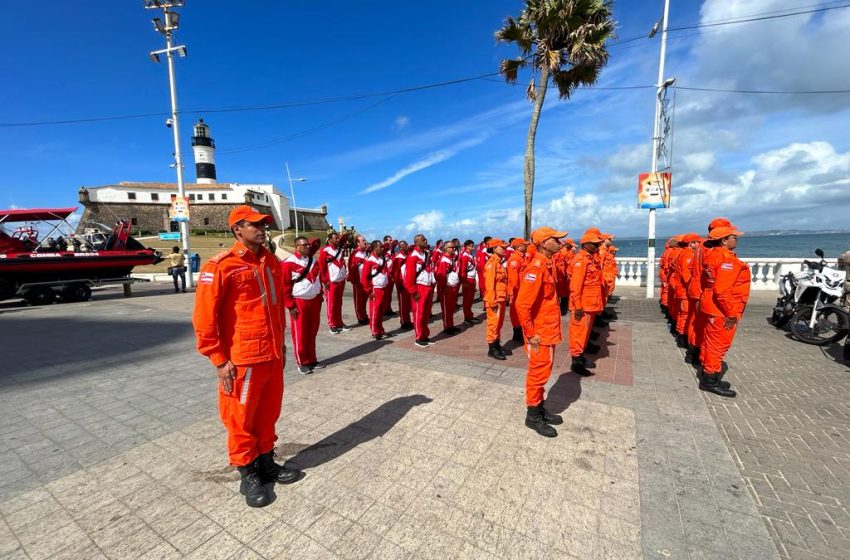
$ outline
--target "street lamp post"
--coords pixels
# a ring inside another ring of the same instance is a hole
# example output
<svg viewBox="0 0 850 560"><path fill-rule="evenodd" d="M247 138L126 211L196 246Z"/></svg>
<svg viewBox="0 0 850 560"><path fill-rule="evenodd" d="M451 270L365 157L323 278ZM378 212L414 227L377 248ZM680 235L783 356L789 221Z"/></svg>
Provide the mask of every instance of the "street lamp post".
<svg viewBox="0 0 850 560"><path fill-rule="evenodd" d="M291 194L293 215L295 224L295 237L298 237L299 233L298 225L297 210L293 185L293 181L300 182L305 182L308 180L302 177L296 178L292 178L288 164L288 162L285 163Z"/></svg>
<svg viewBox="0 0 850 560"><path fill-rule="evenodd" d="M172 46L173 31L177 29L179 24L179 14L171 9L184 5L184 0L143 0L145 9L163 9L164 21L154 17L153 23L156 30L165 36L166 42L166 49L150 52L149 56L153 62L160 62L160 54L165 54L167 59L171 108L171 117L165 123L172 129L174 146L174 167L176 168L178 197L185 200L182 158L180 143L178 110L174 58L175 53L184 58L187 54L185 45ZM190 271L188 275L189 288L194 286L194 279L191 271L189 229L188 221L179 221L179 227L185 261L190 264Z"/></svg>
<svg viewBox="0 0 850 560"><path fill-rule="evenodd" d="M664 71L668 22L669 6L670 0L665 0L662 24L662 31L659 68L656 96L655 118L653 136L652 163L652 173L658 173L658 152L661 139L661 128L660 121L662 97L663 90L668 86L664 79ZM654 208L649 208L647 266L647 281L646 298L653 298L655 290L655 273L656 217ZM650 38L654 36L657 30L657 24L649 34Z"/></svg>

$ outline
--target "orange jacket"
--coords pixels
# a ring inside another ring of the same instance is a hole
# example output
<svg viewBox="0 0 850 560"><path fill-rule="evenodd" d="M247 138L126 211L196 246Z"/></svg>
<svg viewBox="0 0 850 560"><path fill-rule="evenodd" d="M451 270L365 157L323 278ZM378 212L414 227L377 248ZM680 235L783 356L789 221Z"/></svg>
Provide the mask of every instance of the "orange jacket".
<svg viewBox="0 0 850 560"><path fill-rule="evenodd" d="M614 284L619 274L614 254L614 251L604 246L600 246L599 255L601 255L601 263L603 278L606 284L610 286Z"/></svg>
<svg viewBox="0 0 850 560"><path fill-rule="evenodd" d="M681 281L676 270L675 264L679 257L680 252L682 251L682 247L672 247L670 250L667 262L667 284L676 291L678 291Z"/></svg>
<svg viewBox="0 0 850 560"><path fill-rule="evenodd" d="M519 277L527 263L526 254L516 250L511 253L511 254L506 263L507 272L508 292L510 294L512 301L515 298L519 288Z"/></svg>
<svg viewBox="0 0 850 560"><path fill-rule="evenodd" d="M700 302L700 310L707 315L718 317L741 317L748 301L751 281L751 275L749 266L738 258L732 251L723 247L716 247L706 255L703 267L703 286L704 290Z"/></svg>
<svg viewBox="0 0 850 560"><path fill-rule="evenodd" d="M232 248L213 257L202 268L196 290L193 324L196 334L198 351L209 358L214 366L220 366L229 360L235 365L249 365L283 358L284 333L285 329L282 273L279 259L263 246L257 257L239 242L235 242Z"/></svg>
<svg viewBox="0 0 850 560"><path fill-rule="evenodd" d="M694 256L691 263L691 278L688 284L687 291L687 295L688 299L692 299L699 300L703 291L702 286L702 273L703 261L707 248L700 244L694 252Z"/></svg>
<svg viewBox="0 0 850 560"><path fill-rule="evenodd" d="M551 259L556 273L556 290L559 297L567 297L569 293L569 277L570 267L575 257L575 252L563 246Z"/></svg>
<svg viewBox="0 0 850 560"><path fill-rule="evenodd" d="M516 311L526 339L536 336L540 337L540 345L554 345L562 342L561 325L561 318L555 283L555 277L557 273L551 260L539 252L534 255L521 274L518 293L515 303Z"/></svg>
<svg viewBox="0 0 850 560"><path fill-rule="evenodd" d="M494 252L487 261L484 268L485 282L485 290L483 296L484 303L488 306L492 306L507 300L508 284L507 271L502 265L502 258Z"/></svg>
<svg viewBox="0 0 850 560"><path fill-rule="evenodd" d="M674 285L675 289L675 295L677 299L688 299L688 294L689 286L693 278L693 269L694 251L688 247L680 249L677 255L676 259L673 263L673 267L675 274L678 278L679 282Z"/></svg>
<svg viewBox="0 0 850 560"><path fill-rule="evenodd" d="M571 266L569 306L570 310L581 309L586 312L601 312L604 308L604 302L602 296L603 277L599 259L595 256L582 249L576 255Z"/></svg>
<svg viewBox="0 0 850 560"><path fill-rule="evenodd" d="M667 285L669 273L668 264L671 252L671 248L666 247L662 253L659 259L659 276L661 281L663 285Z"/></svg>

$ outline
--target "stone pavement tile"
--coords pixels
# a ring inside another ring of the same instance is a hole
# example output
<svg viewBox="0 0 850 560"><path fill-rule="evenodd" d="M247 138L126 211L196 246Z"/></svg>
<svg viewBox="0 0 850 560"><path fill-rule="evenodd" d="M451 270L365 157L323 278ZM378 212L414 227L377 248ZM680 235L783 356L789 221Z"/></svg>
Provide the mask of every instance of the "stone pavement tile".
<svg viewBox="0 0 850 560"><path fill-rule="evenodd" d="M272 558L292 549L292 544L303 535L283 520L278 520L270 526L265 529L257 538L252 541L251 548L266 558Z"/></svg>
<svg viewBox="0 0 850 560"><path fill-rule="evenodd" d="M348 560L363 560L369 557L382 540L380 536L356 524L352 524L348 529L332 546L324 541L319 541L333 551L341 558Z"/></svg>
<svg viewBox="0 0 850 560"><path fill-rule="evenodd" d="M0 555L8 554L20 548L21 545L17 538L5 521L0 517Z"/></svg>
<svg viewBox="0 0 850 560"><path fill-rule="evenodd" d="M353 522L338 514L330 510L325 510L309 528L304 532L307 536L316 541L321 543L325 546L332 549L334 545L352 526Z"/></svg>
<svg viewBox="0 0 850 560"><path fill-rule="evenodd" d="M196 550L217 535L224 531L222 528L206 517L202 517L181 531L171 536L167 539L180 553L186 555Z"/></svg>
<svg viewBox="0 0 850 560"><path fill-rule="evenodd" d="M278 555L275 559L284 560L334 560L339 558L338 556L320 544L302 534L292 545L291 550Z"/></svg>
<svg viewBox="0 0 850 560"><path fill-rule="evenodd" d="M141 560L166 560L183 558L183 555L175 548L167 542L162 542L149 550L144 554L138 557Z"/></svg>
<svg viewBox="0 0 850 560"><path fill-rule="evenodd" d="M39 537L34 540L21 540L24 549L31 560L39 560L53 557L64 549L71 546L76 546L82 543L91 543L89 537L83 532L81 528L74 523L70 523L49 530L49 532L42 533Z"/></svg>
<svg viewBox="0 0 850 560"><path fill-rule="evenodd" d="M425 536L421 533L421 526L412 518L405 515L401 515L383 537L388 541L413 554L422 544L425 540Z"/></svg>
<svg viewBox="0 0 850 560"><path fill-rule="evenodd" d="M253 508L247 508L244 497L240 495L235 495L220 504L206 515L220 526L225 528L229 533L245 545L255 538L258 534L275 521L275 517L263 509Z"/></svg>
<svg viewBox="0 0 850 560"><path fill-rule="evenodd" d="M233 536L222 530L197 548L185 557L190 559L205 560L225 560L232 557L239 551L243 549L243 544Z"/></svg>
<svg viewBox="0 0 850 560"><path fill-rule="evenodd" d="M15 549L7 553L0 556L0 560L29 560L29 557L23 549L24 548L15 548Z"/></svg>

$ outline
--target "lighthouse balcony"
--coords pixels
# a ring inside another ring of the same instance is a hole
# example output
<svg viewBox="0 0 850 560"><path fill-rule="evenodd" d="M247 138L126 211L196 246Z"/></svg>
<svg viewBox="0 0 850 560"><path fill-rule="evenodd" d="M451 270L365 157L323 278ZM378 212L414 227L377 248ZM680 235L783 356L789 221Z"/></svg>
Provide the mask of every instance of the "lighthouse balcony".
<svg viewBox="0 0 850 560"><path fill-rule="evenodd" d="M215 144L213 138L205 137L193 136L191 139L192 146L205 146L215 148Z"/></svg>

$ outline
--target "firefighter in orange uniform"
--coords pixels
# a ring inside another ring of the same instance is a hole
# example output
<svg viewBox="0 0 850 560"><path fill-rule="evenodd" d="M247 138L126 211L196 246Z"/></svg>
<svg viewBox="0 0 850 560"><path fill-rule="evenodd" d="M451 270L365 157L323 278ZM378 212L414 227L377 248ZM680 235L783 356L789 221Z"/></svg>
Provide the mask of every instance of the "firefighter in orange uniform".
<svg viewBox="0 0 850 560"><path fill-rule="evenodd" d="M711 261L711 254L719 241L705 238L696 249L692 266L693 275L688 288L688 296L692 311L693 318L690 322L688 333L688 348L685 355L685 362L696 365L700 363L700 352L703 342L703 337L706 320L706 315L700 309L699 304L704 288L703 284L705 263ZM708 232L719 227L733 227L730 221L725 218L719 217L711 221L708 227ZM729 386L728 382L721 381L722 385Z"/></svg>
<svg viewBox="0 0 850 560"><path fill-rule="evenodd" d="M506 263L509 300L510 304L509 313L513 331L512 340L518 342L524 342L521 325L519 321L514 303L516 299L519 287L519 279L523 269L527 261L527 254L528 242L521 238L513 238L511 242L513 249L514 249L508 257Z"/></svg>
<svg viewBox="0 0 850 560"><path fill-rule="evenodd" d="M677 323L679 306L677 302L676 295L680 281L674 266L681 250L682 235L677 235L673 237L676 243L671 248L667 263L668 299L668 307L671 332L675 332L675 327Z"/></svg>
<svg viewBox="0 0 850 560"><path fill-rule="evenodd" d="M600 347L588 343L594 321L594 317L604 309L603 290L603 279L601 267L597 254L603 238L591 228L580 238L581 249L574 258L570 274L570 304L571 316L569 330L569 346L572 359L571 370L581 376L593 375L589 370L596 365L584 356L584 352L595 353L599 351Z"/></svg>
<svg viewBox="0 0 850 560"><path fill-rule="evenodd" d="M693 278L693 271L692 267L696 249L700 243L700 236L695 233L688 233L682 236L681 250L678 252L676 260L671 264L678 282L675 287L676 303L678 307L676 323L675 327L677 344L680 348L687 348L687 335L688 323L692 320L689 296L689 286Z"/></svg>
<svg viewBox="0 0 850 560"><path fill-rule="evenodd" d="M742 317L749 298L751 275L749 267L734 254L738 238L742 233L733 227L722 226L712 230L709 234L709 239L718 241L718 246L712 250L711 258L704 264L706 281L700 305L706 316L702 354L703 369L699 385L700 389L727 397L735 397L737 392L722 384L723 370L723 359L731 345L739 322Z"/></svg>
<svg viewBox="0 0 850 560"><path fill-rule="evenodd" d="M282 292L283 284L279 260L265 246L266 236L264 225L274 223L272 218L248 206L237 206L229 214L229 225L236 239L232 248L213 257L202 268L197 286L193 322L199 352L210 359L218 374L218 392L220 417L228 433L228 451L230 464L237 467L241 478L240 490L250 507L262 507L270 503L271 498L263 484L274 481L285 484L294 482L301 478L301 471L274 463L275 424L280 414L283 394L283 371L285 356L285 313Z"/></svg>
<svg viewBox="0 0 850 560"><path fill-rule="evenodd" d="M669 261L672 254L672 249L679 244L674 238L669 238L666 243L665 248L660 257L659 261L660 295L660 306L664 314L669 317L669 289Z"/></svg>
<svg viewBox="0 0 850 560"><path fill-rule="evenodd" d="M507 272L503 264L503 258L507 244L498 238L491 238L488 242L487 246L491 253L484 267L484 293L483 298L486 314L486 340L488 344L488 356L498 360L505 360L512 352L503 350L500 343L500 335L504 320L505 309L508 296L508 287Z"/></svg>
<svg viewBox="0 0 850 560"><path fill-rule="evenodd" d="M562 424L563 420L561 416L550 413L544 406L544 388L550 377L554 361L555 347L562 341L561 318L556 287L557 272L551 259L561 248L560 239L567 235L567 231L557 231L548 227L542 227L532 232L531 238L536 249L521 275L519 289L515 303L526 341L528 360L526 379L526 399L527 413L525 425L545 437L556 437L558 432L551 426Z"/></svg>
<svg viewBox="0 0 850 560"><path fill-rule="evenodd" d="M560 312L563 317L569 312L569 275L570 267L575 256L575 240L568 238L561 241L562 248L552 257L552 261L557 273L556 280L556 290L558 294Z"/></svg>

